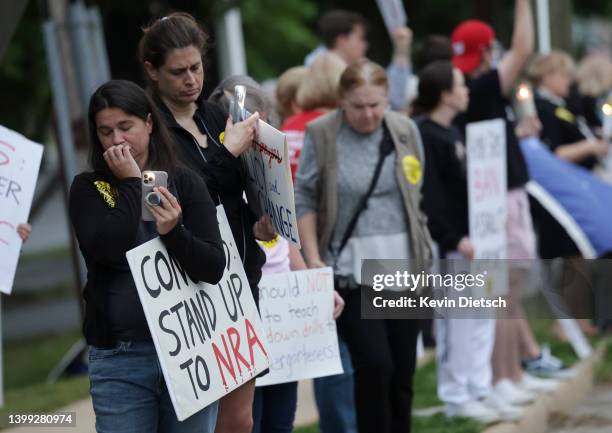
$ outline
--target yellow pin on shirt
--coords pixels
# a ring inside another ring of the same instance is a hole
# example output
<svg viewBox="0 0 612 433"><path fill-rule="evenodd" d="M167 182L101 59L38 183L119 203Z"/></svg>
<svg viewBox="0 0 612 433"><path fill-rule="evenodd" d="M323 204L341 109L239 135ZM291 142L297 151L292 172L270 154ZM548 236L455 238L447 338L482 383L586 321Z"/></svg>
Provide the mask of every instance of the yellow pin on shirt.
<svg viewBox="0 0 612 433"><path fill-rule="evenodd" d="M421 180L422 176L422 169L420 161L413 155L406 155L402 160L402 166L403 172L405 177L408 182L414 185L418 184Z"/></svg>
<svg viewBox="0 0 612 433"><path fill-rule="evenodd" d="M96 188L107 204L111 208L115 207L116 194L115 192L109 183L104 181L99 180L94 182Z"/></svg>
<svg viewBox="0 0 612 433"><path fill-rule="evenodd" d="M575 123L575 118L574 114L567 109L563 107L557 107L555 110L555 116L560 119L566 122L571 123Z"/></svg>
<svg viewBox="0 0 612 433"><path fill-rule="evenodd" d="M258 240L257 242L263 247L267 249L271 249L272 248L279 242L280 236L277 234L274 239L273 239L269 241L262 241Z"/></svg>

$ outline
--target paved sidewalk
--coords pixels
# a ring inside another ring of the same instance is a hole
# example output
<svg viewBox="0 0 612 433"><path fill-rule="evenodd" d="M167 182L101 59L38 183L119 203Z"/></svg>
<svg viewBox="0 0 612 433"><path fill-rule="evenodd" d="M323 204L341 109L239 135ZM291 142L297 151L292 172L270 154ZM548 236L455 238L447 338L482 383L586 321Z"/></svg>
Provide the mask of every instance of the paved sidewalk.
<svg viewBox="0 0 612 433"><path fill-rule="evenodd" d="M565 414L556 414L552 418L550 433L608 433L612 431L612 385L602 385L595 388L584 401L583 401L574 409Z"/></svg>
<svg viewBox="0 0 612 433"><path fill-rule="evenodd" d="M93 411L91 399L87 398L74 403L58 411L61 412L76 412L76 427L70 428L58 429L58 427L20 427L3 430L3 433L72 433L95 433L95 419ZM295 424L297 426L307 425L315 422L318 418L313 393L312 380L299 382L298 393L298 406Z"/></svg>

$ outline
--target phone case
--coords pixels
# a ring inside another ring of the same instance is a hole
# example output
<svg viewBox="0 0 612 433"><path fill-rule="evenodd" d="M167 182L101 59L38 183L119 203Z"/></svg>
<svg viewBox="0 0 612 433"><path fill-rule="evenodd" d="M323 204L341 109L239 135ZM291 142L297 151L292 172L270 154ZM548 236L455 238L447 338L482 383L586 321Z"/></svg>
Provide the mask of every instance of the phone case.
<svg viewBox="0 0 612 433"><path fill-rule="evenodd" d="M167 188L167 182L168 176L166 172L162 171L145 171L142 173L141 184L142 182L141 203L142 209L141 213L143 221L155 221L153 216L147 207L145 203L145 198L148 193L153 191L154 187L161 187Z"/></svg>

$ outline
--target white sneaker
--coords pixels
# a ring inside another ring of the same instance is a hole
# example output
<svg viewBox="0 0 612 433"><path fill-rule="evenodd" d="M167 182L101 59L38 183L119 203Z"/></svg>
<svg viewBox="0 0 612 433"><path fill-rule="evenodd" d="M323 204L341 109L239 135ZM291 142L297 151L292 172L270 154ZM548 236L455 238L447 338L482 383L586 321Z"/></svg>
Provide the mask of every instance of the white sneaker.
<svg viewBox="0 0 612 433"><path fill-rule="evenodd" d="M555 379L564 380L570 380L575 378L578 372L574 367L569 367L571 368L564 368L553 373L550 373L548 376Z"/></svg>
<svg viewBox="0 0 612 433"><path fill-rule="evenodd" d="M501 416L496 410L486 405L479 401L472 400L461 404L447 404L445 410L446 416L450 418L455 417L472 419L484 424L489 424L501 421Z"/></svg>
<svg viewBox="0 0 612 433"><path fill-rule="evenodd" d="M551 393L557 390L560 385L560 381L553 379L543 379L535 377L527 373L523 373L521 382L517 384L518 388L525 391L539 393Z"/></svg>
<svg viewBox="0 0 612 433"><path fill-rule="evenodd" d="M528 404L536 400L537 394L530 391L526 391L521 389L508 379L501 379L493 388L492 393L496 394L510 405L523 405Z"/></svg>
<svg viewBox="0 0 612 433"><path fill-rule="evenodd" d="M509 404L497 393L492 392L481 402L486 406L498 412L503 421L515 421L521 418L523 414L523 410L519 407Z"/></svg>

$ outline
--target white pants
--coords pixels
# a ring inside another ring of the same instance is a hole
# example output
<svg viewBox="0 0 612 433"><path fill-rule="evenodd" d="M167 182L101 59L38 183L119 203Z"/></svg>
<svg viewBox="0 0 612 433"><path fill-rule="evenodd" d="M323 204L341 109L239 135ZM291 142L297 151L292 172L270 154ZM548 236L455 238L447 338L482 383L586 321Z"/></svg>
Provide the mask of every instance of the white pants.
<svg viewBox="0 0 612 433"><path fill-rule="evenodd" d="M437 361L438 375L437 386L438 396L441 401L447 404L460 404L486 396L490 391L492 383L492 370L491 359L495 336L495 319L455 318L435 319ZM447 262L448 266L454 268L445 270L449 273L460 272L470 268L465 260L458 260L451 265ZM449 253L447 259L461 259L459 253Z"/></svg>
<svg viewBox="0 0 612 433"><path fill-rule="evenodd" d="M493 349L495 333L495 319L454 319L436 319L435 323L436 335L438 376L437 385L438 396L441 401L448 404L460 404L486 396L490 392L492 381L492 374L491 357Z"/></svg>

